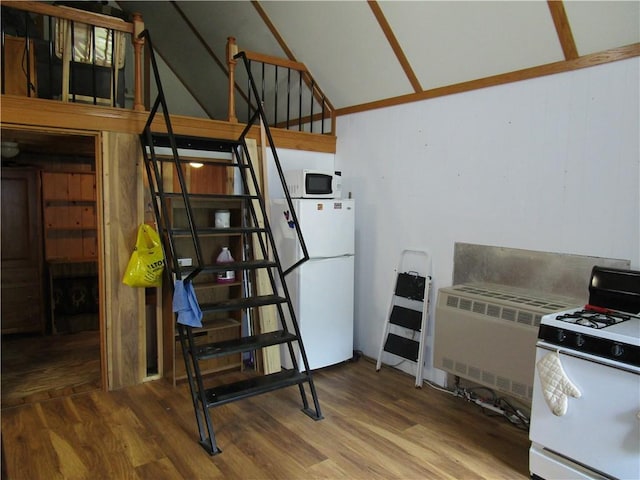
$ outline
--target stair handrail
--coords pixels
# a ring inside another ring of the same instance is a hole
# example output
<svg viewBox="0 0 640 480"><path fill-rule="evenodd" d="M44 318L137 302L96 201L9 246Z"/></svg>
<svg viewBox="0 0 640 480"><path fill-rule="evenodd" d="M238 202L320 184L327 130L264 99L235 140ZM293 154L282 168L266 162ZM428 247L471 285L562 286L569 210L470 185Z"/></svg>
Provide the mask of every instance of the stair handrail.
<svg viewBox="0 0 640 480"><path fill-rule="evenodd" d="M290 193L286 183L283 170L276 150L275 145L262 103L258 102L256 106L256 112L252 117L242 133L241 138L247 134L258 116L261 120L268 142L283 190L292 220L294 222L296 234L298 238L302 252L302 258L282 272L286 276L305 262L309 260L309 253L301 231ZM249 61L246 52L242 51L234 55L234 59L241 58L246 69L250 85L256 98L260 98L258 92L252 73L250 69Z"/></svg>
<svg viewBox="0 0 640 480"><path fill-rule="evenodd" d="M2 6L31 13L62 19L129 34L134 47L134 94L133 109L137 111L144 111L145 109L142 99L142 54L143 40L140 34L144 29L144 23L142 17L139 13L133 13L130 22L117 18L85 10L81 10L66 6L59 6L36 1L20 0L2 0Z"/></svg>
<svg viewBox="0 0 640 480"><path fill-rule="evenodd" d="M145 29L139 35L146 43L154 78L158 93L151 109L142 135L146 134L146 142L142 143L149 146L151 156L155 158L155 154L151 132L151 127L158 109L161 105L162 112L173 157L173 164L175 165L188 224L196 256L197 266L185 277L184 282L189 282L204 269L204 263L199 238L197 234L191 204L188 197L186 182L181 166L175 138L160 77L149 31ZM173 263L173 270L180 280L180 268L173 244L172 236L168 234L168 225L163 225L168 238L171 252L171 259ZM158 212L157 199L153 198L153 205L157 220L161 218L164 224L169 216L165 202L161 202L162 216ZM162 180L162 174L156 171L154 177L157 183L156 187L161 197L165 196L162 181L158 182L158 173ZM148 162L145 162L149 171ZM155 187L150 185L151 189Z"/></svg>
<svg viewBox="0 0 640 480"><path fill-rule="evenodd" d="M288 113L286 121L273 121L273 127L289 129L290 125L296 123L302 132L302 124L309 124L313 134L313 122L321 121L321 133L334 135L336 130L336 117L335 108L317 84L305 64L297 61L251 51L243 49L246 71L251 74L250 62L255 61L263 65L269 65L299 72L300 76L300 82L303 82L310 91L312 99L309 116L300 116L296 119L288 119ZM226 50L229 73L229 91L228 122L237 123L235 100L236 89L254 109L257 104L251 104L250 99L251 94L247 91L248 98L236 83L235 76L236 59L239 51L235 37L228 37ZM254 96L258 103L265 100L259 95L254 81L250 81ZM313 113L313 99L321 106L321 112L316 114ZM330 132L324 132L324 118L330 119ZM299 103L299 110L302 110L301 102L302 98L300 94ZM277 91L275 98L277 104Z"/></svg>

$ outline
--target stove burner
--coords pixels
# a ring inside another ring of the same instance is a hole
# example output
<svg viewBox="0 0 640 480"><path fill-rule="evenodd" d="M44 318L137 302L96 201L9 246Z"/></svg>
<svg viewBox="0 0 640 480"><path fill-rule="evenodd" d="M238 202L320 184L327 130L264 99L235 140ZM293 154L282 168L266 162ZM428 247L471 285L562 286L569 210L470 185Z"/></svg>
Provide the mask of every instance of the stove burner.
<svg viewBox="0 0 640 480"><path fill-rule="evenodd" d="M579 311L572 312L557 316L556 319L562 321L592 328L601 329L613 325L618 324L630 319L630 316L619 312L607 311L607 313L603 313L591 310L577 310Z"/></svg>

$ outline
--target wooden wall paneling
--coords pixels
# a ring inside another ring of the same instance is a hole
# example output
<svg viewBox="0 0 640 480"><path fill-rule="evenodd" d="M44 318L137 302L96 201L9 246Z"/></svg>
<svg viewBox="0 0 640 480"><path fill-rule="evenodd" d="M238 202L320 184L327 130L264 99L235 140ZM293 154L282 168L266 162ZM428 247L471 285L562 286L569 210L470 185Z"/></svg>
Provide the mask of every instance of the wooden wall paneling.
<svg viewBox="0 0 640 480"><path fill-rule="evenodd" d="M138 226L144 221L143 188L142 176L143 168L138 135L104 132L103 137L103 168L104 216L103 220L104 238L104 250L105 312L107 323L108 375L110 389L117 389L130 385L141 383L146 373L145 312L144 289L134 288L122 284L122 278L136 240Z"/></svg>
<svg viewBox="0 0 640 480"><path fill-rule="evenodd" d="M82 174L71 173L69 176L69 182L68 180L69 188L69 200L75 201L82 200L82 190L81 183L83 178Z"/></svg>
<svg viewBox="0 0 640 480"><path fill-rule="evenodd" d="M95 258L97 259L99 304L100 302L99 315L100 347L101 383L103 389L108 390L110 386L109 381L108 369L107 328L108 323L106 309L108 302L105 292L105 255L102 254L106 251L104 237L105 239L104 226L104 198L105 184L102 177L104 171L103 140L103 135L99 133L93 137L94 155L94 173L93 177L94 189L94 196L96 203Z"/></svg>
<svg viewBox="0 0 640 480"><path fill-rule="evenodd" d="M164 364L165 353L163 349L163 340L165 333L163 329L163 300L167 295L163 294L163 289L166 288L168 275L163 276L163 286L155 289L147 289L145 292L145 323L146 337L145 335L146 356L149 360L155 358L156 371L150 371L145 368L145 381L153 380L161 378L166 367ZM151 225L158 231L155 213L153 207L153 202L146 172L143 165L142 182L143 187L142 190L144 210L144 223ZM153 317L154 326L147 322L147 312ZM148 342L153 340L157 343L153 346L149 347ZM172 295L168 295L168 299L172 300Z"/></svg>
<svg viewBox="0 0 640 480"><path fill-rule="evenodd" d="M93 171L88 173L56 172L42 171L43 213L45 232L45 258L49 261L65 260L69 261L78 260L95 259L97 251L96 190L95 186L96 176Z"/></svg>
<svg viewBox="0 0 640 480"><path fill-rule="evenodd" d="M97 239L97 235L95 231L91 231L85 230L82 237L82 256L88 258L97 257L98 252Z"/></svg>
<svg viewBox="0 0 640 480"><path fill-rule="evenodd" d="M189 177L188 183L190 193L194 194L203 193L211 194L212 193L227 193L227 176L226 169L224 170L217 166L210 166L205 161L202 167L195 169L190 166L185 169Z"/></svg>
<svg viewBox="0 0 640 480"><path fill-rule="evenodd" d="M85 200L96 200L96 180L94 175L85 175L80 176L80 199Z"/></svg>
<svg viewBox="0 0 640 480"><path fill-rule="evenodd" d="M85 205L80 207L80 225L84 228L96 228L96 207L93 205L89 206Z"/></svg>
<svg viewBox="0 0 640 480"><path fill-rule="evenodd" d="M68 175L66 173L50 172L43 172L42 175L43 179L43 183L42 187L43 191L43 196L45 200L67 200L69 197Z"/></svg>

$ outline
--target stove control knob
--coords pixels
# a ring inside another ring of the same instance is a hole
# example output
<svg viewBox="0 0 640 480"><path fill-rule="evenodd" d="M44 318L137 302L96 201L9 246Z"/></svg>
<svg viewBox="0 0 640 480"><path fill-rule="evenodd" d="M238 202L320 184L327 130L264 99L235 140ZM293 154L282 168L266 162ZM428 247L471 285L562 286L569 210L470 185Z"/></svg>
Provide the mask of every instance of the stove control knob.
<svg viewBox="0 0 640 480"><path fill-rule="evenodd" d="M556 333L556 338L558 342L562 342L566 339L566 335L563 329L558 329Z"/></svg>
<svg viewBox="0 0 640 480"><path fill-rule="evenodd" d="M585 339L582 334L576 334L575 341L576 346L578 347L582 347L585 343Z"/></svg>
<svg viewBox="0 0 640 480"><path fill-rule="evenodd" d="M618 344L614 344L611 349L611 352L614 357L619 357L623 355L624 351L624 349L622 345Z"/></svg>

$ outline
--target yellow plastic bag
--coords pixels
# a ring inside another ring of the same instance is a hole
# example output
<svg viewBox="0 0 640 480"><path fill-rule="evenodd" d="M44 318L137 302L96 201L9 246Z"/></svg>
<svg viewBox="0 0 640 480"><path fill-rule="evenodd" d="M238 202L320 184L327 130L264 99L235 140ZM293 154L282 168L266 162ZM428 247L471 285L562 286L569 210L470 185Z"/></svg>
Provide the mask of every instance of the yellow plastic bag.
<svg viewBox="0 0 640 480"><path fill-rule="evenodd" d="M123 283L132 287L157 287L161 285L162 275L164 267L164 256L159 237L157 232L150 226L146 224L141 224L138 230L136 245L128 263L123 279Z"/></svg>

